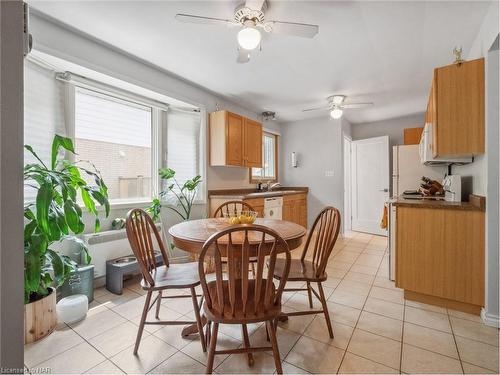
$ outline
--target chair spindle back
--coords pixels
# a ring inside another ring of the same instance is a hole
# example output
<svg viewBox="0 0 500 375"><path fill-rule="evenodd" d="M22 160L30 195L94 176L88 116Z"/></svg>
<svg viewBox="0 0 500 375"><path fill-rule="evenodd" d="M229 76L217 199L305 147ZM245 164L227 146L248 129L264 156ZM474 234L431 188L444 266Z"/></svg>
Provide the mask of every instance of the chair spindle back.
<svg viewBox="0 0 500 375"><path fill-rule="evenodd" d="M154 286L154 280L150 273L156 270L156 259L151 232L152 232L158 244L163 260L164 265L168 267L169 263L167 253L160 235L151 217L143 209L133 209L128 212L126 222L126 230L128 239L134 254L138 261L143 278L147 281L150 286Z"/></svg>
<svg viewBox="0 0 500 375"><path fill-rule="evenodd" d="M313 248L313 254L312 261L316 269L316 277L321 276L324 272L330 255L338 237L341 223L341 218L339 210L333 207L325 207L318 215L308 236L301 258L302 262L305 258L310 246Z"/></svg>
<svg viewBox="0 0 500 375"><path fill-rule="evenodd" d="M281 296L289 273L291 256L288 245L276 232L266 227L258 225L238 225L226 229L212 235L205 243L199 256L199 268L200 280L208 306L222 315L235 316L236 305L244 315L254 314L260 309L266 310L281 303ZM213 256L215 264L215 271L216 293L210 294L207 284L204 262L206 256ZM273 274L278 253L284 253L286 261L282 279L275 292L273 286ZM251 279L248 270L250 257L255 257L257 266L255 274ZM227 257L227 278L223 274L223 257ZM265 261L266 256L269 261L266 273ZM239 275L238 270L245 270ZM251 312L249 306L254 306Z"/></svg>
<svg viewBox="0 0 500 375"><path fill-rule="evenodd" d="M216 218L223 217L225 213L228 215L232 214L236 215L241 213L243 211L255 211L253 207L249 204L243 201L238 201L229 201L224 203L218 207L214 213L213 217Z"/></svg>

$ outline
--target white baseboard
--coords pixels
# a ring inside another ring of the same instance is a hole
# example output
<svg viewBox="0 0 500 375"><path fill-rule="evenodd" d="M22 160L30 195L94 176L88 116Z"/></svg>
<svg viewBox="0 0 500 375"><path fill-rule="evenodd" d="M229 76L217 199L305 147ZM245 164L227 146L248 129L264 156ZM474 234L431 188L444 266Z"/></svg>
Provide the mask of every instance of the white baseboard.
<svg viewBox="0 0 500 375"><path fill-rule="evenodd" d="M483 308L481 311L481 317L484 323L487 325L495 327L500 328L500 316L487 313L485 309Z"/></svg>

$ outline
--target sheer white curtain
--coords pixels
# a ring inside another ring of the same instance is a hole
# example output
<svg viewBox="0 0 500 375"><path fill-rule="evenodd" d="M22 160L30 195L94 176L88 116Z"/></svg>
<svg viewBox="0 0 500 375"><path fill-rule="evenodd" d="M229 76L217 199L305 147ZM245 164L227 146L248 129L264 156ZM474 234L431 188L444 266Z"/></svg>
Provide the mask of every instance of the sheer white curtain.
<svg viewBox="0 0 500 375"><path fill-rule="evenodd" d="M201 118L200 113L196 112L177 110L171 107L166 114L166 142L165 146L166 154L166 166L176 171L176 178L181 186L186 181L201 173L201 157L200 153L201 135ZM198 192L198 198L201 198L201 187ZM206 180L206 175L201 177Z"/></svg>
<svg viewBox="0 0 500 375"><path fill-rule="evenodd" d="M67 133L65 123L65 96L66 84L55 79L55 72L27 60L25 61L24 109L24 143L33 147L34 150L46 165L50 164L51 146L54 135L57 134L65 136ZM25 186L25 200L32 200L35 196L35 190ZM29 152L24 151L24 164L38 162Z"/></svg>

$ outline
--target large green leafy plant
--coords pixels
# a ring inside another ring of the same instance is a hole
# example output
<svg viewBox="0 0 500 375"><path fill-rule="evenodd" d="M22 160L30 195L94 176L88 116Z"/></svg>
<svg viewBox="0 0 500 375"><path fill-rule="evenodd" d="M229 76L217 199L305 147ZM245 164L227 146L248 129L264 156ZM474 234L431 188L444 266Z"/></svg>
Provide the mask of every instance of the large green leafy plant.
<svg viewBox="0 0 500 375"><path fill-rule="evenodd" d="M38 162L25 165L24 170L24 176L25 184L36 190L36 198L34 202L26 202L24 208L25 223L24 232L24 277L25 303L29 303L49 294L49 287L53 286L58 287L76 270L77 264L68 257L50 248L55 242L71 241L76 243L84 253L86 262L91 262L85 244L77 235L83 233L85 226L82 219L82 209L78 201L79 196L88 211L95 216L95 231L100 231L100 223L98 215L97 205L104 205L107 218L110 208L108 200L107 188L100 174L92 164L90 168L81 167L82 162L70 162L60 155L62 150L75 154L74 146L71 139L57 135L53 138L50 166L46 165L36 153L31 146L25 144L25 149L33 155ZM89 185L82 177L82 173L90 176L95 180L95 185Z"/></svg>
<svg viewBox="0 0 500 375"><path fill-rule="evenodd" d="M163 205L178 215L183 220L189 220L192 210L193 203L196 195L199 184L202 182L200 174L187 181L181 186L175 177L176 172L170 168L159 168L159 176L164 182L166 189L162 190L159 195L161 197L153 199L152 205L146 209L155 222L160 218L162 203L161 198L174 197L174 201L171 200Z"/></svg>

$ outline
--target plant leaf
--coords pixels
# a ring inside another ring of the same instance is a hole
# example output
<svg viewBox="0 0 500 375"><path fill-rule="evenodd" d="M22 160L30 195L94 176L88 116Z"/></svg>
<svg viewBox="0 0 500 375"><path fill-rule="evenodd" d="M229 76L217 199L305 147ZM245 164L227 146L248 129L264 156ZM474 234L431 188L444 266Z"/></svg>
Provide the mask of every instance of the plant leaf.
<svg viewBox="0 0 500 375"><path fill-rule="evenodd" d="M46 182L40 186L37 194L36 201L36 216L38 224L43 233L49 235L50 230L49 225L49 208L51 203L53 192L53 188L51 184Z"/></svg>
<svg viewBox="0 0 500 375"><path fill-rule="evenodd" d="M53 140L52 146L51 165L51 169L55 169L58 154L61 147L74 154L76 154L75 153L72 140L70 138L64 137L61 136L56 134Z"/></svg>
<svg viewBox="0 0 500 375"><path fill-rule="evenodd" d="M24 145L24 148L30 152L43 166L46 170L47 168L45 164L35 152L31 146L29 145ZM31 166L34 164L30 164L27 166Z"/></svg>
<svg viewBox="0 0 500 375"><path fill-rule="evenodd" d="M176 172L172 169L170 168L160 168L158 172L160 177L163 179L167 180L174 177Z"/></svg>
<svg viewBox="0 0 500 375"><path fill-rule="evenodd" d="M97 212L94 201L93 201L91 196L88 191L86 187L82 187L84 188L80 189L83 202L85 206L89 211L90 212L96 215L97 215Z"/></svg>
<svg viewBox="0 0 500 375"><path fill-rule="evenodd" d="M107 217L109 216L110 208L109 202L106 195L104 195L101 191L94 188L90 188L90 193L92 196L99 204L104 205L106 214L106 218Z"/></svg>
<svg viewBox="0 0 500 375"><path fill-rule="evenodd" d="M68 199L64 204L64 212L66 217L66 221L70 229L76 234L82 233L84 229L84 225L81 219L81 210L79 206L74 202Z"/></svg>
<svg viewBox="0 0 500 375"><path fill-rule="evenodd" d="M25 225L24 232L24 240L25 242L29 240L31 237L38 224L36 221L37 220L34 220Z"/></svg>

